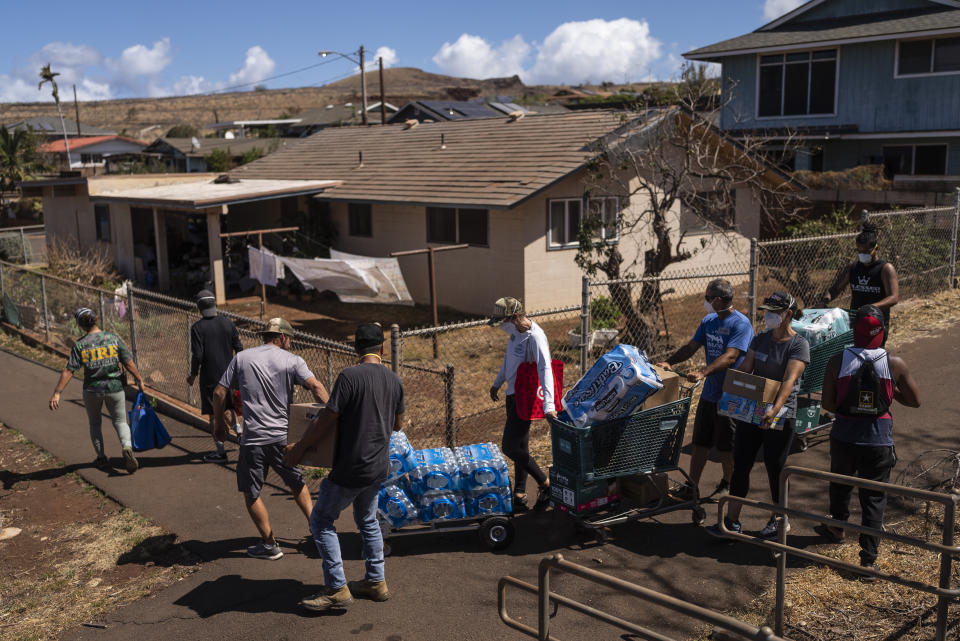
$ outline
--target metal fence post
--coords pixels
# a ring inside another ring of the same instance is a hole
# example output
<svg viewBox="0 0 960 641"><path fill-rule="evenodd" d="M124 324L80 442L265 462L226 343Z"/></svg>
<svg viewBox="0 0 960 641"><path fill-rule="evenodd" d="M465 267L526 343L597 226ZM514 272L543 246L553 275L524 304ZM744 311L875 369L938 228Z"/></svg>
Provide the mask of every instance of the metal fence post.
<svg viewBox="0 0 960 641"><path fill-rule="evenodd" d="M940 641L945 641L948 621L948 610L951 599L945 596L938 596L937 605L937 614L935 640ZM944 525L942 541L945 546L954 546L955 503L944 503ZM953 565L953 558L947 554L941 554L941 562L939 587L947 589L951 588L951 577ZM956 217L954 228L956 231Z"/></svg>
<svg viewBox="0 0 960 641"><path fill-rule="evenodd" d="M50 331L49 326L50 324L48 311L46 287L46 278L42 273L40 276L44 325L46 343L50 344Z"/></svg>
<svg viewBox="0 0 960 641"><path fill-rule="evenodd" d="M399 375L400 371L400 364L399 360L400 352L400 330L398 324L395 323L390 326L391 352L391 368L395 374Z"/></svg>
<svg viewBox="0 0 960 641"><path fill-rule="evenodd" d="M326 385L328 392L332 387L333 383L332 368L332 354L330 349L326 349L326 379L327 383Z"/></svg>
<svg viewBox="0 0 960 641"><path fill-rule="evenodd" d="M445 384L446 410L445 433L446 446L452 449L455 447L455 438L454 391L455 369L453 365L448 363L445 368L444 380Z"/></svg>
<svg viewBox="0 0 960 641"><path fill-rule="evenodd" d="M129 320L130 332L130 347L134 363L139 367L137 342L136 335L136 325L134 317L134 296L132 286L128 286L127 291L128 307L127 311Z"/></svg>
<svg viewBox="0 0 960 641"><path fill-rule="evenodd" d="M191 328L190 317L189 312L184 312L186 331L186 349L188 368L192 368L192 351ZM192 406L192 386L188 381L186 384L186 399L188 404Z"/></svg>
<svg viewBox="0 0 960 641"><path fill-rule="evenodd" d="M951 236L950 273L949 287L954 289L957 285L956 278L956 262L958 246L958 221L960 221L960 188L956 188L954 198L954 213Z"/></svg>
<svg viewBox="0 0 960 641"><path fill-rule="evenodd" d="M587 336L589 321L589 281L587 276L583 274L582 279L581 306L580 341L580 370L581 374L587 372L588 346L589 342Z"/></svg>
<svg viewBox="0 0 960 641"><path fill-rule="evenodd" d="M23 227L20 227L21 249L22 249L23 263L24 265L28 264L27 249L24 230Z"/></svg>
<svg viewBox="0 0 960 641"><path fill-rule="evenodd" d="M758 277L758 242L756 238L751 238L750 245L749 287L748 293L749 317L752 326L755 322L757 311L757 301L756 296Z"/></svg>

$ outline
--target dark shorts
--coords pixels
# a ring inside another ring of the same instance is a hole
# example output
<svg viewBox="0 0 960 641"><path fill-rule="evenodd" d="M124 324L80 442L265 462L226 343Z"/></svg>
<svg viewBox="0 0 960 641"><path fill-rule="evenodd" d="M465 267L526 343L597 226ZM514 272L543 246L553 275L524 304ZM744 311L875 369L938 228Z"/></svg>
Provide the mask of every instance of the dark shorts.
<svg viewBox="0 0 960 641"><path fill-rule="evenodd" d="M201 402L201 414L212 416L214 412L213 407L213 394L218 384L210 386L200 386ZM225 399L224 410L233 410L233 391L229 390Z"/></svg>
<svg viewBox="0 0 960 641"><path fill-rule="evenodd" d="M294 494L298 494L305 484L299 469L285 465L283 459L285 446L284 442L266 445L241 445L238 461L237 472L238 491L248 494L254 499L258 498L269 467L277 473Z"/></svg>
<svg viewBox="0 0 960 641"><path fill-rule="evenodd" d="M707 401L700 399L695 417L693 435L692 440L693 444L709 448L715 446L719 452L732 452L735 430L735 420L717 413L717 403Z"/></svg>

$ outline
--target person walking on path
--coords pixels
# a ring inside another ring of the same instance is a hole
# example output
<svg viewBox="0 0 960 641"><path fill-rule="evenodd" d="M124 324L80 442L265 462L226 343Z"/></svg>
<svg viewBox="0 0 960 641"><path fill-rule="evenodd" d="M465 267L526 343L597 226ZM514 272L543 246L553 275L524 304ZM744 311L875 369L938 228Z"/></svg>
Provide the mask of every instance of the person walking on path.
<svg viewBox="0 0 960 641"><path fill-rule="evenodd" d="M515 385L518 367L525 362L535 363L543 393L543 413L556 419L554 392L554 383L548 339L540 326L525 316L521 302L513 297L504 297L495 301L493 314L488 322L489 326L496 326L510 336L502 365L488 394L495 403L499 400L499 389L506 381L506 420L502 441L502 452L513 461L515 469L515 481L513 501L513 511L520 512L529 509L525 490L528 476L532 476L538 485L538 496L534 509L541 510L546 507L550 497L549 482L547 477L529 453L529 434L531 421L520 419L516 408Z"/></svg>
<svg viewBox="0 0 960 641"><path fill-rule="evenodd" d="M896 460L892 417L889 410L894 399L907 407L920 407L919 390L902 358L889 355L881 346L884 339L883 312L874 305L864 305L857 309L854 327L854 346L833 357L827 364L822 392L823 409L836 413L830 437L830 472L887 483ZM863 526L882 530L886 499L886 493L862 488L858 490ZM849 503L853 488L846 484L831 483L829 488L830 514L835 520L846 521L849 517ZM879 541L878 537L860 534L860 566L875 570ZM844 530L820 524L814 530L832 541L839 542L844 538Z"/></svg>
<svg viewBox="0 0 960 641"><path fill-rule="evenodd" d="M667 359L657 365L668 370L692 357L700 348L704 347L706 367L686 374L690 382L705 380L694 419L693 446L689 474L693 487L682 490L691 497L699 495L699 483L712 446L719 452L723 476L711 496L721 496L728 493L733 473L733 448L735 427L733 419L718 414L716 410L722 393L722 386L726 368L739 366L753 338L753 330L749 319L742 313L733 309L734 288L726 279L715 279L707 285L704 298L704 308L707 314L701 321L692 339Z"/></svg>
<svg viewBox="0 0 960 641"><path fill-rule="evenodd" d="M821 302L821 306L825 307L843 291L849 283L851 294L851 309L857 310L864 305L871 304L880 309L884 316L884 344L889 333L891 309L899 302L899 283L896 269L891 263L878 258L878 238L876 228L867 222L856 238L857 260L841 271Z"/></svg>
<svg viewBox="0 0 960 641"><path fill-rule="evenodd" d="M292 492L298 506L308 519L312 509L310 496L299 469L285 464L282 458L289 427L289 409L295 385L299 384L311 391L317 402L326 402L329 394L314 376L302 358L288 351L294 331L290 323L281 318L272 318L261 333L263 345L239 352L229 363L214 392L215 438L222 441L226 438L225 405L229 390L238 387L244 402L244 425L237 467L238 490L244 494L246 508L261 536L261 541L246 550L251 557L273 560L281 558L282 554L271 527L267 508L259 495L269 467L276 471Z"/></svg>
<svg viewBox="0 0 960 641"><path fill-rule="evenodd" d="M215 296L208 290L201 290L196 297L196 302L202 318L192 325L190 332L191 342L191 364L187 382L191 388L199 376L202 414L208 416L211 436L214 434L213 393L222 375L235 354L243 349L236 326L228 317L218 315ZM215 451L207 454L203 457L204 462L224 463L228 460L223 441L214 437ZM225 402L225 417L228 425L235 425L236 417L231 398L229 394Z"/></svg>
<svg viewBox="0 0 960 641"><path fill-rule="evenodd" d="M376 516L380 483L387 478L389 467L389 445L391 432L400 430L405 409L403 388L398 376L382 365L383 329L377 322L359 325L355 334L355 346L360 363L343 370L336 379L327 405L299 441L287 445L284 460L289 467L298 464L306 451L331 429L337 429L336 449L331 472L322 482L310 519L311 530L322 559L324 586L320 592L299 602L301 606L314 612L350 604L356 595L377 601L387 601L389 593L385 579L382 532ZM335 523L341 512L351 504L363 544L363 556L366 564L365 579L346 582Z"/></svg>
<svg viewBox="0 0 960 641"><path fill-rule="evenodd" d="M792 320L802 318L802 312L793 296L785 292L776 292L764 300L758 309L765 310L765 331L754 337L743 361L736 369L769 379L781 381L780 389L771 407L766 410L760 425L737 421L734 448L734 467L730 490L731 496L744 497L749 493L750 474L759 451L762 446L772 501L776 504L780 503L779 489L780 474L784 466L794 438L798 391L800 378L810 360L809 342L791 328ZM740 532L741 503L732 503L724 523L728 530ZM773 515L759 534L766 539L778 537L780 519ZM722 537L719 526L715 525L708 528L709 533Z"/></svg>
<svg viewBox="0 0 960 641"><path fill-rule="evenodd" d="M96 313L91 308L81 307L73 314L77 324L86 335L75 343L49 402L50 410L59 410L61 394L73 375L83 369L83 400L89 423L90 438L96 454L95 464L102 468L107 467L109 463L105 453L101 427L102 419L102 408L105 403L121 444L124 467L131 475L140 467L132 449L131 431L127 421L124 387L124 367L133 376L140 391L144 390L143 380L128 348L117 334L100 330Z"/></svg>

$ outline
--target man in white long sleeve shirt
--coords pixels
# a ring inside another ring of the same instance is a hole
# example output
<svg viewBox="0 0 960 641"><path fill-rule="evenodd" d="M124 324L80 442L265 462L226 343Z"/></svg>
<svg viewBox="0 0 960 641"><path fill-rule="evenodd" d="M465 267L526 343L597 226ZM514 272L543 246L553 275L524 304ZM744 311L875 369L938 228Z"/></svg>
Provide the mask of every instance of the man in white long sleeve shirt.
<svg viewBox="0 0 960 641"><path fill-rule="evenodd" d="M549 501L549 484L546 476L529 453L529 433L531 421L521 419L517 412L514 390L518 367L525 362L535 363L543 393L543 410L546 415L556 417L554 393L554 385L548 339L542 329L525 316L520 301L510 297L497 299L489 324L498 327L510 336L503 363L490 390L490 396L493 401L499 401L499 389L506 381L506 419L502 444L503 453L513 461L515 466L514 511L524 511L529 508L525 492L528 473L538 484L539 489L535 509L544 509Z"/></svg>

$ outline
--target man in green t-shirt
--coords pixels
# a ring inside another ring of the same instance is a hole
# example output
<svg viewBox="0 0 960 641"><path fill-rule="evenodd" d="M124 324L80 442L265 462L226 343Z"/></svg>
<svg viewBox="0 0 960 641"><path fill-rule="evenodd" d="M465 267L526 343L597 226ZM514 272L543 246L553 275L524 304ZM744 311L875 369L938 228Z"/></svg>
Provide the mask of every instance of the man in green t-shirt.
<svg viewBox="0 0 960 641"><path fill-rule="evenodd" d="M105 403L122 446L125 469L132 474L140 467L132 451L131 433L126 419L123 368L127 369L135 379L139 388L143 392L143 380L127 347L117 335L103 331L97 325L97 315L90 308L82 307L75 312L74 317L79 327L87 333L75 343L49 403L50 410L59 409L61 393L75 373L83 369L83 399L89 422L90 437L96 454L97 467L106 467L109 461L105 455L101 428L102 408Z"/></svg>

